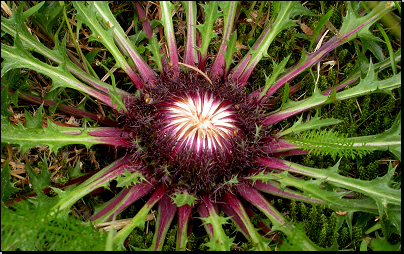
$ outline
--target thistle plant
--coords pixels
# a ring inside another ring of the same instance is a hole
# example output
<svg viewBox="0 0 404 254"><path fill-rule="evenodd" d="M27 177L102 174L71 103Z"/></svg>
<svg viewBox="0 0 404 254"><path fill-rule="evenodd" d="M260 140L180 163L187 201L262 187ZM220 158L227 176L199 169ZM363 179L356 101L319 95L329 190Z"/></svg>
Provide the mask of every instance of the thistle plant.
<svg viewBox="0 0 404 254"><path fill-rule="evenodd" d="M339 249L336 239L328 246L320 246L307 236L305 230L271 201L282 200L286 204L301 202L330 209L338 215L336 230L346 224L352 235L352 225L359 215L369 215L363 223L369 223L376 215L378 222L368 234L377 230L377 237L364 237L360 249L386 244L392 235L401 235L401 174L397 165L389 164L387 172L370 180L340 174L343 159L358 160L379 151L386 151L391 158L401 161L401 112L388 129L371 135L351 136L335 129L344 121L324 115L324 110L349 100L382 93L399 100L401 83L398 63L401 59L401 47L393 46L381 25L384 17L393 17L402 10L398 2L381 2L372 7L362 2L346 2L340 28L335 28L330 20L333 10L326 12L323 2L318 15L299 2L168 2L129 3L135 11L133 35L107 2L39 3L24 11L24 4L11 8L11 16L2 16L2 61L1 127L2 157L17 144L22 154L40 146L48 152L40 153L41 165L25 164L34 193L25 190L36 210L46 211L48 221L70 216L76 205L103 191L115 194L107 200L96 205L86 223L97 226L110 224L106 249L131 249L130 236L137 230L144 231L151 211L156 209L155 228L150 250L163 250L175 228L175 250L190 250L194 231L200 230L198 223L203 225L207 235L204 246L210 250L229 250L237 247L236 236L226 230L231 223L253 250L288 249L320 250L324 247ZM354 45L356 62L344 79L335 79L334 84L325 88L320 86L328 56L335 50ZM299 56L289 55L279 60L270 54L278 36L311 19L317 20L311 33L299 34L304 44ZM75 150L74 165L66 181L51 184L48 160L68 147ZM82 170L77 148L81 145L88 151L94 148L112 147L115 155L109 158L105 149L101 152L105 166L97 170ZM26 197L10 198L18 189L10 179L9 156L2 169L2 210L9 209ZM253 12L258 16L249 35L251 45L246 46L242 58L238 49L243 36L237 29L250 19ZM314 155L328 156L336 162L324 169L302 165L302 158ZM311 80L313 87L295 99L302 75ZM24 109L24 123L16 118L23 101L35 106L35 115ZM261 80L254 80L263 60L272 70ZM75 126L57 121L59 112L77 121ZM135 211L128 219L116 218L129 210ZM40 85L42 95L29 87L35 83ZM39 27L47 37L37 37ZM77 28L76 33L71 29L71 23ZM269 13L260 24L264 12Z"/></svg>

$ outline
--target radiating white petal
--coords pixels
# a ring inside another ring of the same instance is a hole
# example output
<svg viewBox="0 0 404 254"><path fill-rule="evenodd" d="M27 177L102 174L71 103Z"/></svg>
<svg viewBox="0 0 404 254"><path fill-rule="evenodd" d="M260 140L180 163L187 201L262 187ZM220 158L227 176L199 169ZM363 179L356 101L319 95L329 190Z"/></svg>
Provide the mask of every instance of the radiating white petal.
<svg viewBox="0 0 404 254"><path fill-rule="evenodd" d="M236 113L232 104L214 96L211 92L207 92L197 91L197 92L175 96L165 103L161 111L165 113L165 124L164 131L172 131L172 135L176 138L178 142L176 146L178 148L182 147L192 149L197 153L205 149L209 150L213 153L218 149L223 149L223 151L231 151L230 145L230 140L238 131L236 124Z"/></svg>

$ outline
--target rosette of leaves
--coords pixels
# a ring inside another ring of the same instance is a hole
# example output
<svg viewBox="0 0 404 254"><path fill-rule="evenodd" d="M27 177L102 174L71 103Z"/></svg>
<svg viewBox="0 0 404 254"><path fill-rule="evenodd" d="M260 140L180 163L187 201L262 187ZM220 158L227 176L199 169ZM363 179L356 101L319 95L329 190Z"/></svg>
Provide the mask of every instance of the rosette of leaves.
<svg viewBox="0 0 404 254"><path fill-rule="evenodd" d="M180 2L175 4L168 2L129 3L124 7L132 6L133 25L125 33L123 21L127 11L117 12L110 3L101 2L72 2L67 5L37 4L27 9L22 2L8 18L2 16L2 67L1 144L18 145L22 153L34 147L45 146L55 155L63 148L84 144L85 148L108 146L114 148L118 158L107 161L102 169L57 185L50 184L47 161L42 162L41 175L34 171L29 162L26 166L34 192L29 199L38 209L49 209L49 215L44 220L64 219L78 202L104 190L114 192L114 196L91 211L89 223L99 225L110 222L111 227L107 249L132 248L129 235L149 228L147 216L153 209L157 210L150 250L174 249L185 250L192 248L198 223L204 226L207 236L203 247L212 250L229 250L237 247L236 235L228 230L229 223L249 243L247 248L257 250L282 249L318 250L323 249L306 236L303 229L285 216L270 200L276 199L293 200L323 206L339 214L336 230L345 222L350 231L356 214L363 213L377 216L380 234L372 240L364 237L363 248L386 242L391 235L401 235L401 194L397 167L390 164L386 173L371 180L365 180L340 174L341 159L326 169L300 165L299 157L318 154L338 158L358 159L377 151L385 151L401 162L401 118L399 112L389 128L379 133L357 137L334 131L341 120L324 117L319 110L345 101L380 93L400 97L401 75L397 71L397 64L401 59L401 48L394 47L380 24L384 17L395 17L401 6L394 2L385 2L369 7L364 3L346 2L339 29L331 25L332 9L327 11L324 2L316 12L298 2ZM341 47L355 48L356 61L344 79L336 79L329 87L320 86L328 56ZM304 44L299 53L278 58L273 57L276 41L305 20L316 19L311 32L297 36ZM2 172L2 209L9 209L13 206L8 197L17 190L5 168ZM14 113L23 100L37 106L34 117L24 109L25 122L17 121ZM295 81L303 75L313 81L308 95L292 99L300 85ZM56 120L58 112L83 120L74 127ZM254 79L263 61L269 62L271 73L260 80ZM247 38L238 32L244 22L251 22L254 16L253 29ZM128 208L134 211L129 219L116 221L116 215L127 213ZM34 83L41 86L42 95L29 88ZM242 57L238 57L243 41L248 44ZM48 37L35 37L45 30ZM103 70L110 82L99 76ZM76 162L75 172L80 172L80 163ZM338 243L336 239L330 247L337 249ZM374 28L380 28L380 34L375 35ZM71 23L77 28L75 34L71 28Z"/></svg>

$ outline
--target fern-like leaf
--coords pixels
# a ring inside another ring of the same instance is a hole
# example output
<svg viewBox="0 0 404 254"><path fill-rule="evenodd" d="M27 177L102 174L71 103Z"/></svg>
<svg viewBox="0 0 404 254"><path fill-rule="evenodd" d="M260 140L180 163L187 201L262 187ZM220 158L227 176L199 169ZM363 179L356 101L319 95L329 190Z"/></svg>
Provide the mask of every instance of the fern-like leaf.
<svg viewBox="0 0 404 254"><path fill-rule="evenodd" d="M341 157L350 157L353 159L357 157L361 157L371 152L373 150L365 146L354 146L354 141L346 137L346 135L331 131L323 130L319 131L315 130L304 132L298 135L294 135L286 138L285 139L300 148L306 151L309 150L311 154L320 155L331 155L334 160L336 156Z"/></svg>
<svg viewBox="0 0 404 254"><path fill-rule="evenodd" d="M384 151L389 150L395 157L401 161L401 111L397 116L391 128L380 134L358 137L347 138L345 135L330 131L323 130L319 131L313 130L292 135L285 137L284 139L304 150L308 150L314 154L330 155L335 159L336 156L342 157L343 156L350 157L353 159L356 157L361 157L373 151Z"/></svg>
<svg viewBox="0 0 404 254"><path fill-rule="evenodd" d="M106 234L99 234L90 224L86 224L75 218L70 216L65 219L51 219L47 216L47 212L42 209L32 209L27 201L17 207L16 211L5 208L1 208L1 248L2 250L55 251L104 250L106 239Z"/></svg>

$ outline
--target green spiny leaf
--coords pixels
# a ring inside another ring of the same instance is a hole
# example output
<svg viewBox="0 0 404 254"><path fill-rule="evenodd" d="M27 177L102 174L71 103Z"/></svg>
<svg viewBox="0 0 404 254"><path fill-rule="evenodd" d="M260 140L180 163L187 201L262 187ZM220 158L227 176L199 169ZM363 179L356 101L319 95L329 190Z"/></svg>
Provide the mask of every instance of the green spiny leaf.
<svg viewBox="0 0 404 254"><path fill-rule="evenodd" d="M129 172L125 167L124 172L124 173L116 177L117 185L117 187L129 187L137 184L142 182L144 179L144 178L141 173L137 172Z"/></svg>
<svg viewBox="0 0 404 254"><path fill-rule="evenodd" d="M390 78L383 80L378 80L372 62L370 62L368 70L367 69L367 74L363 80L362 78L359 84L351 88L341 92L337 93L337 98L338 100L356 97L367 94L373 92L382 92L387 94L392 95L392 90L401 86L401 75L398 74L393 76Z"/></svg>
<svg viewBox="0 0 404 254"><path fill-rule="evenodd" d="M201 4L199 5L203 7L205 16L205 22L202 24L196 25L196 27L199 31L202 37L202 43L201 48L197 48L201 53L202 54L207 54L207 50L211 40L217 36L217 34L213 32L213 26L215 21L220 17L222 12L218 10L218 2L214 1L212 1L208 4Z"/></svg>
<svg viewBox="0 0 404 254"><path fill-rule="evenodd" d="M32 44L41 44L34 39L33 35L30 34L26 27L22 17L23 15L23 9L24 5L20 4L18 8L13 10L11 17L7 19L2 16L1 19L1 30L15 37L16 33L20 33L24 38L27 38L27 40L22 40L23 42L24 48L30 50L34 49ZM27 42L29 41L33 41L31 43Z"/></svg>
<svg viewBox="0 0 404 254"><path fill-rule="evenodd" d="M232 217L222 217L215 213L205 218L200 218L203 222L205 224L211 224L213 228L213 235L210 239L208 243L205 243L206 246L210 248L210 250L230 250L231 245L233 245L233 240L234 242L235 237L231 238L228 237L224 232L222 225L230 223L227 221Z"/></svg>
<svg viewBox="0 0 404 254"><path fill-rule="evenodd" d="M53 51L54 51L54 53L59 55L60 57L60 59L69 59L66 52L67 51L66 47L67 39L67 34L65 34L60 44L59 43L55 43ZM62 62L64 62L63 60Z"/></svg>
<svg viewBox="0 0 404 254"><path fill-rule="evenodd" d="M57 152L58 149L64 146L74 144L82 144L89 148L95 144L103 144L102 138L91 136L86 131L82 131L80 135L71 135L63 133L59 130L58 126L48 119L48 127L36 128L30 129L26 128L20 124L17 126L12 125L8 120L8 119L2 116L1 127L1 142L9 144L18 144L23 152L27 149L42 145L49 146L50 152Z"/></svg>
<svg viewBox="0 0 404 254"><path fill-rule="evenodd" d="M49 197L44 194L42 190L49 186L50 186L50 178L51 174L48 170L48 165L46 160L46 156L44 156L44 159L42 163L41 173L40 174L36 173L32 167L28 164L26 164L28 174L29 174L30 178L30 182L32 185L37 195L37 200L38 202L41 206L50 202L52 198Z"/></svg>
<svg viewBox="0 0 404 254"><path fill-rule="evenodd" d="M395 157L401 161L401 110L395 120L391 128L384 132L379 134L367 136L360 137L356 137L349 139L353 141L355 146L361 147L365 147L372 150L388 150L393 153Z"/></svg>
<svg viewBox="0 0 404 254"><path fill-rule="evenodd" d="M232 186L233 184L237 184L239 183L238 179L238 175L233 176L230 180L229 180L224 183L224 185L228 185Z"/></svg>
<svg viewBox="0 0 404 254"><path fill-rule="evenodd" d="M90 93L89 88L85 85L79 81L67 70L65 61L61 63L58 67L54 67L42 62L31 54L23 47L20 39L18 33L15 38L13 47L6 45L2 44L2 57L4 58L3 67L1 71L2 76L9 71L13 69L20 68L27 68L36 71L49 77L52 79L52 90L61 87L65 88L68 87L86 93Z"/></svg>
<svg viewBox="0 0 404 254"><path fill-rule="evenodd" d="M401 243L398 243L394 245L390 244L386 237L380 238L382 237L378 237L373 239L372 239L370 243L370 248L374 251L397 251L401 249Z"/></svg>
<svg viewBox="0 0 404 254"><path fill-rule="evenodd" d="M280 177L276 174L270 173L265 173L264 171L260 171L259 173L248 177L248 179L251 179L254 183L258 180L260 180L264 183L265 183L271 180L278 180L279 178Z"/></svg>
<svg viewBox="0 0 404 254"><path fill-rule="evenodd" d="M395 169L397 166L393 168L391 164L389 164L388 173L381 177L377 177L376 179L371 180L369 184L374 188L380 191L380 193L390 193L390 195L395 195L393 196L401 199L401 190L397 190L390 187L390 184L394 175L395 171ZM375 195L369 195L375 199L379 209L379 216L383 216L387 211L388 207L388 203L389 203L386 198L380 197L375 197Z"/></svg>
<svg viewBox="0 0 404 254"><path fill-rule="evenodd" d="M289 85L287 82L284 87L282 101L281 107L280 107L282 110L283 105L286 103L289 98Z"/></svg>
<svg viewBox="0 0 404 254"><path fill-rule="evenodd" d="M126 61L124 57L120 52L117 47L114 41L114 27L104 29L101 25L99 20L103 20L103 17L101 17L101 13L96 7L94 2L89 2L88 4L83 2L78 1L72 3L77 11L77 19L78 19L85 24L91 28L92 34L88 38L89 41L98 41L102 43L110 52L114 57L116 61L115 67L125 69L123 70L128 71L129 66ZM103 3L96 6L101 8L102 11L108 9L109 13L110 11L108 8L108 3Z"/></svg>
<svg viewBox="0 0 404 254"><path fill-rule="evenodd" d="M304 166L294 163L285 161L285 165L289 165L291 172L297 172L294 170L298 170L300 174L308 176L322 179L327 182L339 187L358 192L370 197L378 204L379 210L388 205L389 204L400 206L401 204L401 191L390 187L389 186L390 179L394 172L394 169L390 169L388 174L386 176L369 181L365 180L355 179L343 176L337 173L335 169L331 170L322 170L314 168ZM379 203L383 205L383 207L379 207Z"/></svg>
<svg viewBox="0 0 404 254"><path fill-rule="evenodd" d="M18 106L18 97L21 91L28 89L29 85L27 81L30 75L26 75L18 69L15 69L8 72L3 76L1 77L2 91L2 97L1 101L2 105L2 114L8 116L12 114L7 108L11 101L17 108ZM13 94L9 92L8 88L15 90Z"/></svg>
<svg viewBox="0 0 404 254"><path fill-rule="evenodd" d="M321 112L317 111L316 115L309 120L304 123L302 123L303 116L300 117L293 125L293 126L277 134L278 138L292 133L296 134L304 131L316 129L323 127L337 124L343 121L340 120L331 118L327 119L320 119L320 113Z"/></svg>
<svg viewBox="0 0 404 254"><path fill-rule="evenodd" d="M198 199L191 195L186 192L182 193L175 193L173 198L172 196L171 198L173 201L177 206L177 207L181 207L187 204L187 205L191 205L195 204Z"/></svg>
<svg viewBox="0 0 404 254"><path fill-rule="evenodd" d="M230 238L226 237L226 238L223 239L223 238L219 240L219 238L211 238L208 243L203 244L208 247L209 247L210 250L221 250L225 249L229 251L231 246L235 243L233 243L235 238L236 237Z"/></svg>
<svg viewBox="0 0 404 254"><path fill-rule="evenodd" d="M341 28L339 32L343 36L348 33L355 28L358 27L358 24L364 24L373 17L378 16L374 19L352 36L353 37L357 36L361 38L365 38L368 40L383 42L381 39L373 35L368 29L382 16L393 8L394 4L387 6L385 2L380 2L371 12L364 16L359 16L355 7L354 8L354 3L348 1L347 6L347 12L345 18L344 16Z"/></svg>
<svg viewBox="0 0 404 254"><path fill-rule="evenodd" d="M3 168L1 170L1 199L2 203L6 201L8 201L7 200L11 194L19 190L18 188L14 186L14 183L11 183L10 180L11 175L10 172L9 163L7 159L6 161Z"/></svg>
<svg viewBox="0 0 404 254"><path fill-rule="evenodd" d="M331 94L329 95L322 95L320 91L317 88L311 97L300 101L290 101L286 102L282 110L277 110L271 113L268 117L272 117L273 119L277 119L288 114L295 112L302 112L309 109L314 108L332 103L336 100L344 100L361 96L374 93L378 93L382 92L384 93L391 94L393 89L401 87L401 75L399 74L393 76L387 79L381 80L377 80L377 76L375 75L373 66L374 65L370 64L368 70L368 76L361 80L359 84L351 88L345 90L341 92L336 93L336 95ZM272 120L265 123L267 124L277 122Z"/></svg>
<svg viewBox="0 0 404 254"><path fill-rule="evenodd" d="M237 50L236 46L237 38L237 30L231 34L230 39L229 41L226 40L227 49L226 52L222 51L221 52L223 53L225 60L225 69L228 70L233 60L233 56L234 54Z"/></svg>
<svg viewBox="0 0 404 254"><path fill-rule="evenodd" d="M316 245L305 235L304 230L304 226L302 223L298 223L293 229L293 237L288 237L284 243L281 246L280 250L283 251L297 251L308 250L309 246L311 250L314 246L316 250L326 250ZM329 249L332 250L338 250L338 246L333 246ZM310 246L305 245L310 242Z"/></svg>
<svg viewBox="0 0 404 254"><path fill-rule="evenodd" d="M152 52L152 56L153 57L149 58L155 62L157 66L159 71L162 71L163 67L162 66L162 58L163 54L161 53L160 52L161 46L164 44L158 42L157 37L155 34L153 34L148 46L145 47L150 50Z"/></svg>
<svg viewBox="0 0 404 254"><path fill-rule="evenodd" d="M278 64L273 61L273 71L271 75L269 77L265 76L265 85L263 91L259 94L259 98L263 98L271 86L272 86L276 83L275 82L279 75L285 71L285 67L290 58L291 55L289 55L281 61L282 62ZM286 91L286 89L284 92L285 95ZM267 54L267 52L264 53ZM289 98L289 93L288 96Z"/></svg>
<svg viewBox="0 0 404 254"><path fill-rule="evenodd" d="M62 199L68 196L69 191L65 191L59 188L56 188L51 186L51 188L56 194L57 192L58 197L61 199Z"/></svg>
<svg viewBox="0 0 404 254"><path fill-rule="evenodd" d="M246 68L247 69L254 65L261 60L264 55L268 55L267 51L272 42L275 38L282 30L290 27L297 26L297 25L291 18L297 15L302 14L311 16L315 16L315 14L311 13L308 9L303 7L300 2L294 1L284 1L277 5L276 9L279 10L276 15L275 19L270 21L267 26L272 26L268 33L264 34L264 33L259 37L257 41L260 41L260 45L257 47L253 46L248 53L252 55ZM256 48L255 50L252 48ZM237 66L234 68L238 68Z"/></svg>
<svg viewBox="0 0 404 254"><path fill-rule="evenodd" d="M37 110L34 117L27 111L25 109L24 114L26 120L24 125L25 125L26 128L42 128L42 118L43 106L43 102L40 107Z"/></svg>
<svg viewBox="0 0 404 254"><path fill-rule="evenodd" d="M9 94L8 89L8 84L6 84L6 85L2 91L1 92L1 114L2 118L3 116L7 117L11 115L11 113L8 109L8 106L10 102Z"/></svg>
<svg viewBox="0 0 404 254"><path fill-rule="evenodd" d="M81 166L80 157L79 157L76 163L76 166L74 168L70 168L69 166L69 177L72 178L76 178L84 175L85 174L81 173Z"/></svg>
<svg viewBox="0 0 404 254"><path fill-rule="evenodd" d="M39 11L38 10L45 4L45 1L42 2L37 4L31 8L25 11L24 10L23 16L23 20L25 20L35 13Z"/></svg>

